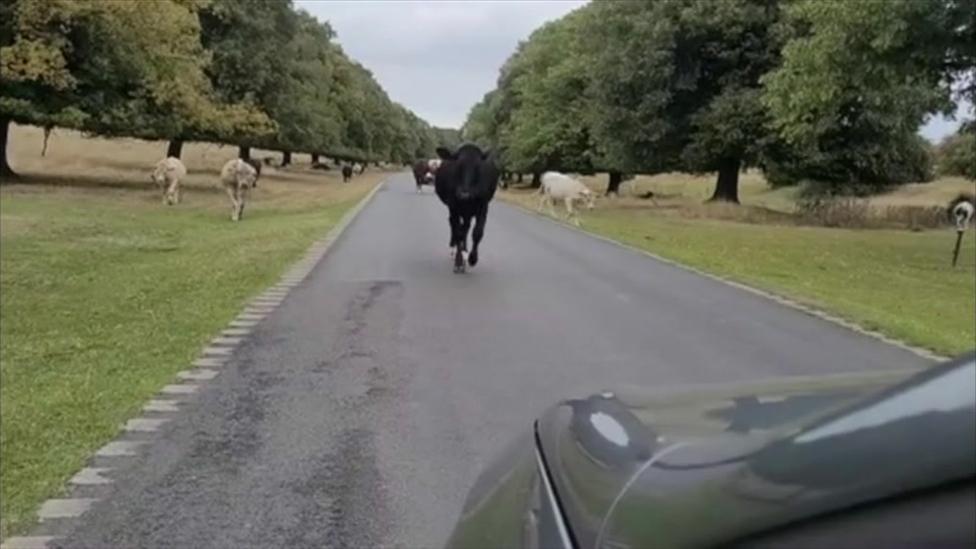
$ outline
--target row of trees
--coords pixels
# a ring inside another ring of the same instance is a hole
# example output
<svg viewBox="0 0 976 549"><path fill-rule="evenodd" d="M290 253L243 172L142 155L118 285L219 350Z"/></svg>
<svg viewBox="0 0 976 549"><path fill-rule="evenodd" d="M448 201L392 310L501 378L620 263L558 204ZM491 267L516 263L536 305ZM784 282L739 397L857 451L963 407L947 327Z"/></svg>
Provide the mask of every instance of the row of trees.
<svg viewBox="0 0 976 549"><path fill-rule="evenodd" d="M330 26L293 7L290 0L180 0L80 2L76 0L14 0L0 4L0 142L3 175L11 175L5 152L10 122L77 129L96 135L169 140L168 154L179 157L184 141L213 141L240 146L241 157L248 157L251 146L281 151L287 164L293 151L347 160L408 162L418 156L431 156L443 135L406 108L390 100L370 72L344 54Z"/></svg>
<svg viewBox="0 0 976 549"><path fill-rule="evenodd" d="M718 172L714 199L738 201L738 174L743 167L760 167L776 185L814 179L834 187L872 186L926 179L928 146L916 133L928 114L954 112L953 93L971 102L976 98L976 46L976 0L866 0L846 3L832 0L672 0L665 2L625 2L597 0L535 31L502 66L496 86L470 112L463 129L464 137L495 149L507 171L538 173L547 169L589 173L610 172L609 192L615 192L623 173Z"/></svg>

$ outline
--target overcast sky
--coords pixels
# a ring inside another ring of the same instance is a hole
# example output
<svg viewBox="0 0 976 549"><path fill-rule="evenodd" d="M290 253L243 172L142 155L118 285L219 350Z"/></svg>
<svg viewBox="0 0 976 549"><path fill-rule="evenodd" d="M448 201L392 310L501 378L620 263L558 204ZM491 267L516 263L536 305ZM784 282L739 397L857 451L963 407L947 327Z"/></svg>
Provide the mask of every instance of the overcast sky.
<svg viewBox="0 0 976 549"><path fill-rule="evenodd" d="M516 45L544 22L557 18L583 4L586 0L463 0L459 1L355 0L296 0L296 5L322 20L329 21L338 36L338 41L349 55L369 69L392 98L436 126L459 128L472 105L494 87L499 67L515 49ZM922 129L923 136L936 140L956 129L957 122L936 118Z"/></svg>

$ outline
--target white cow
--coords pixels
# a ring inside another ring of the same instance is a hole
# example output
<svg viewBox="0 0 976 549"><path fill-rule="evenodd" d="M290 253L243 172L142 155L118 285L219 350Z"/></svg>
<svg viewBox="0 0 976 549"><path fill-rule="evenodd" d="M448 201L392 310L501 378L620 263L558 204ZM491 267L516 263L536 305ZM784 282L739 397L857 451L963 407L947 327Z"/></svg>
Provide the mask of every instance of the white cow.
<svg viewBox="0 0 976 549"><path fill-rule="evenodd" d="M540 197L537 210L542 211L543 204L547 204L551 215L556 216L553 206L553 201L560 200L564 202L567 213L567 219L573 221L578 227L580 223L577 214L573 207L574 202L585 202L587 209L593 209L595 201L595 194L581 182L573 178L558 172L546 172L541 176Z"/></svg>
<svg viewBox="0 0 976 549"><path fill-rule="evenodd" d="M181 179L185 177L187 172L185 165L177 157L169 157L161 160L157 163L154 170L151 175L151 179L162 191L162 199L163 203L169 205L181 203L181 188L180 183Z"/></svg>
<svg viewBox="0 0 976 549"><path fill-rule="evenodd" d="M255 188L260 172L250 163L239 158L228 161L221 170L220 179L232 202L232 210L231 219L236 222L241 219L249 189Z"/></svg>
<svg viewBox="0 0 976 549"><path fill-rule="evenodd" d="M433 185L435 180L435 175L441 164L441 159L430 159L427 163L427 171L424 178L428 185Z"/></svg>

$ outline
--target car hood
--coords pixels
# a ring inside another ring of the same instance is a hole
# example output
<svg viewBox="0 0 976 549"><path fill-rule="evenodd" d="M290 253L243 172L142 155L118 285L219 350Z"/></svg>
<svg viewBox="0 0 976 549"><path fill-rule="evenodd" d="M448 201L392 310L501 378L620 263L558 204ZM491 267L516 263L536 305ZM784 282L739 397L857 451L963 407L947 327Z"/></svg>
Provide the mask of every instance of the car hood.
<svg viewBox="0 0 976 549"><path fill-rule="evenodd" d="M728 386L699 387L662 391L627 389L564 401L544 414L537 423L537 435L544 462L578 547L698 547L723 543L806 517L916 488L976 475L975 401L976 368L969 357L953 382L958 390L954 401L942 410L931 410L933 402L912 396L915 386L930 383L945 370L887 372L806 378L787 378ZM884 409L884 402L900 398L894 409Z"/></svg>

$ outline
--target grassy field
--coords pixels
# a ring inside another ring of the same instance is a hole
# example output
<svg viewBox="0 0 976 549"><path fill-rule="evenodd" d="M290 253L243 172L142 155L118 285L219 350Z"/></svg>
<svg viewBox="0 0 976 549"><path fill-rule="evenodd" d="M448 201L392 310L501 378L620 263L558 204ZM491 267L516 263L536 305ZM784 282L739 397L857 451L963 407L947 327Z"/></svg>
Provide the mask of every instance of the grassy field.
<svg viewBox="0 0 976 549"><path fill-rule="evenodd" d="M84 139L68 131L54 134L46 157L40 157L41 132L33 128L16 128L12 133L12 166L24 176L22 183L0 186L0 459L0 538L21 530L32 521L33 510L41 500L58 494L66 479L82 466L92 451L115 436L124 420L137 414L142 404L194 358L200 348L239 311L246 300L277 280L281 272L385 174L373 170L345 185L335 175L301 169L271 171L263 176L240 224L229 221L229 200L217 184L217 170L237 149L199 144L187 145L182 156L191 174L182 205L166 207L148 181L148 168L160 157L165 145L137 141ZM295 162L308 164L308 158L298 156Z"/></svg>
<svg viewBox="0 0 976 549"><path fill-rule="evenodd" d="M786 296L833 313L908 342L949 355L976 347L976 235L971 229L966 235L957 268L949 267L955 231L946 229L912 232L904 230L858 230L797 226L790 221L788 190L768 191L757 178L743 180L743 206L700 203L712 190L699 178L679 176L638 179L639 189L664 189L673 196L653 203L625 195L618 199L602 199L593 211L581 214L584 229L701 269ZM950 180L908 187L872 200L919 205L938 203L962 190L972 190L973 183ZM525 190L501 192L501 198L535 209L536 196Z"/></svg>
<svg viewBox="0 0 976 549"><path fill-rule="evenodd" d="M713 194L715 182L714 174L696 175L675 173L650 176L638 176L622 185L619 202L622 207L650 207L649 201L635 197L649 190L660 196L659 202L686 207L698 206ZM944 206L959 194L965 192L976 193L976 184L959 177L945 177L929 183L916 183L899 186L886 193L870 197L867 202L877 207L896 206ZM763 208L780 212L791 213L795 210L798 187L789 187L777 189L771 189L759 171L749 170L740 176L740 199L743 205L755 208ZM606 189L606 175L581 178L592 188L601 192Z"/></svg>

